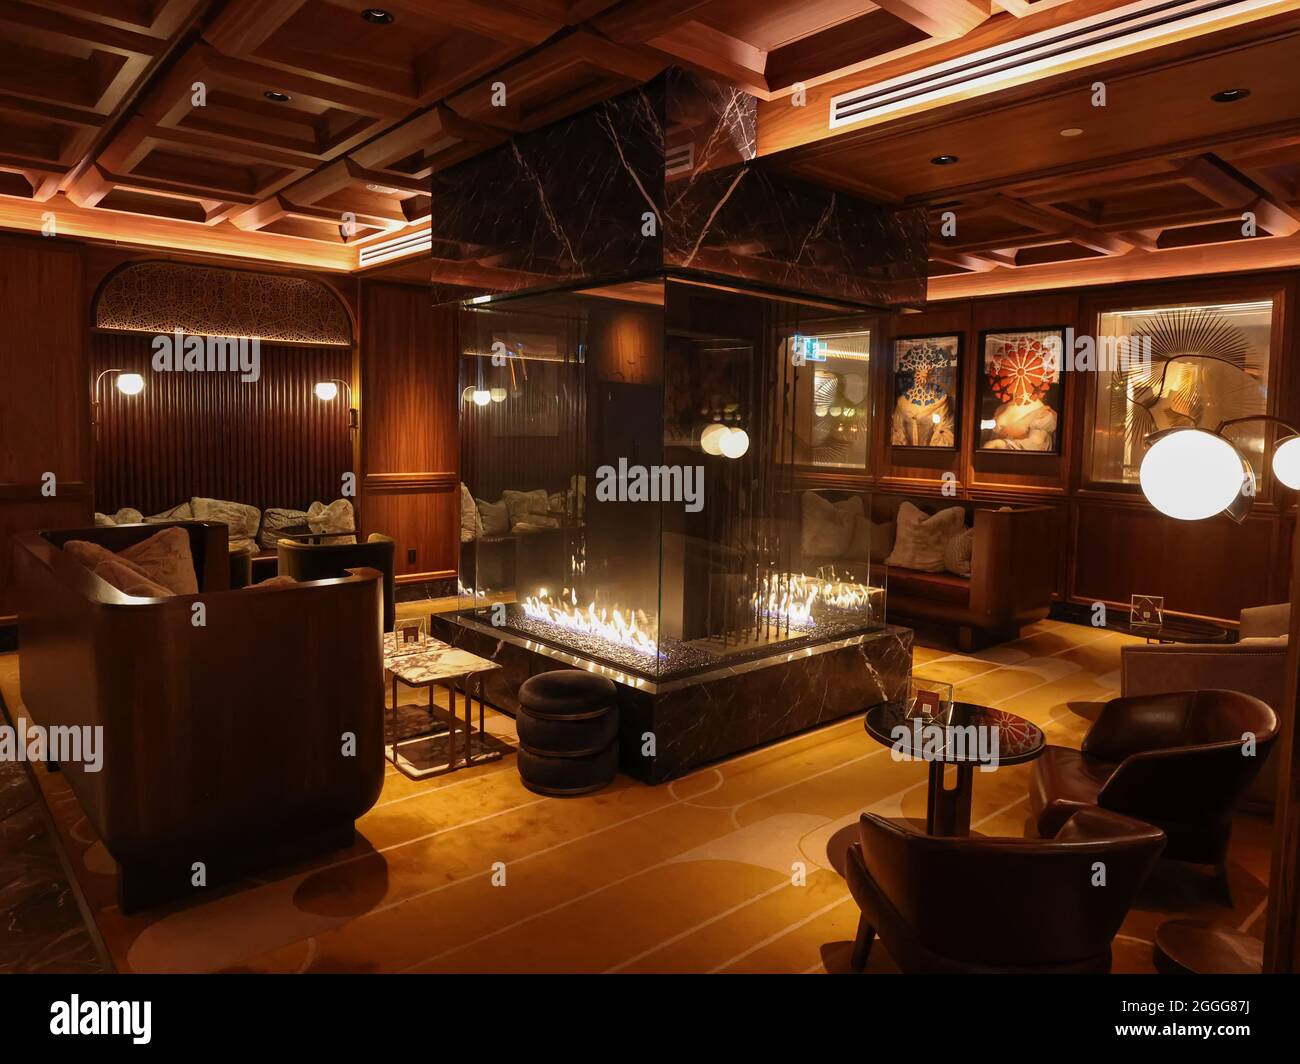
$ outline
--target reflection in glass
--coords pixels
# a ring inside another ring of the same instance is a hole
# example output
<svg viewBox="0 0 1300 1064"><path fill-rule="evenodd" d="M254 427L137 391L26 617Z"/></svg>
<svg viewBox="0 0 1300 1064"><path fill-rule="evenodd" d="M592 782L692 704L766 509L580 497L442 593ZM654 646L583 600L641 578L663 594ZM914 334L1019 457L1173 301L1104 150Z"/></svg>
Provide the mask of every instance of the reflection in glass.
<svg viewBox="0 0 1300 1064"><path fill-rule="evenodd" d="M459 310L462 474L473 509L462 513L461 610L482 625L659 682L810 647L882 627L885 590L874 581L864 530L856 523L846 531L863 540L860 562L836 570L805 550L801 493L794 488L794 467L804 460L797 427L823 415L855 427L864 439L868 335L859 315L671 279L464 304ZM796 364L790 353L796 336L818 336L826 343L825 360ZM818 372L834 372L838 379L824 415L815 414ZM865 442L840 453L865 456Z"/></svg>

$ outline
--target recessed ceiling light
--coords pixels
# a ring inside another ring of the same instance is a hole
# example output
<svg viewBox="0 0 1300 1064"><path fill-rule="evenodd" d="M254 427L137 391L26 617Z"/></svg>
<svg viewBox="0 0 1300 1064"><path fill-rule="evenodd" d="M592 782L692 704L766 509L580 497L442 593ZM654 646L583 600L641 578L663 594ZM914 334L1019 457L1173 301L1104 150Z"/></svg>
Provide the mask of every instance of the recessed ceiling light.
<svg viewBox="0 0 1300 1064"><path fill-rule="evenodd" d="M378 194L393 195L398 194L399 190L391 187L369 182L366 186L367 190Z"/></svg>
<svg viewBox="0 0 1300 1064"><path fill-rule="evenodd" d="M1211 100L1217 103L1227 103L1236 102L1250 96L1250 89L1235 88L1220 91L1212 94Z"/></svg>
<svg viewBox="0 0 1300 1064"><path fill-rule="evenodd" d="M953 155L938 155L929 161L934 165L949 165L957 163L959 160L957 156Z"/></svg>
<svg viewBox="0 0 1300 1064"><path fill-rule="evenodd" d="M1060 130L1060 135L1063 137L1075 137L1080 135L1085 131L1079 127L1069 127Z"/></svg>
<svg viewBox="0 0 1300 1064"><path fill-rule="evenodd" d="M274 102L281 103L289 102L292 98L287 94L282 92L269 90L264 93L265 98Z"/></svg>
<svg viewBox="0 0 1300 1064"><path fill-rule="evenodd" d="M364 9L361 13L362 18L370 23L378 25L387 25L394 22L394 15L385 9L372 7Z"/></svg>

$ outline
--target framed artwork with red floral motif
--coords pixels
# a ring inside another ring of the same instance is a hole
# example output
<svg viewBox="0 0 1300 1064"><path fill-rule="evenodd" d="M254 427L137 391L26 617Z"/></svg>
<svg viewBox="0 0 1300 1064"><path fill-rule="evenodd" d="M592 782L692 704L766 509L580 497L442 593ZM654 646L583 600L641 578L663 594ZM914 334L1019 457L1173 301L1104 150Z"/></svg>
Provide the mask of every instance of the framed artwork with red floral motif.
<svg viewBox="0 0 1300 1064"><path fill-rule="evenodd" d="M1061 326L1013 331L987 331L981 334L982 360L978 388L978 449L982 451L1014 451L1045 454L1060 454L1063 410L1063 387L1062 372L1065 331Z"/></svg>

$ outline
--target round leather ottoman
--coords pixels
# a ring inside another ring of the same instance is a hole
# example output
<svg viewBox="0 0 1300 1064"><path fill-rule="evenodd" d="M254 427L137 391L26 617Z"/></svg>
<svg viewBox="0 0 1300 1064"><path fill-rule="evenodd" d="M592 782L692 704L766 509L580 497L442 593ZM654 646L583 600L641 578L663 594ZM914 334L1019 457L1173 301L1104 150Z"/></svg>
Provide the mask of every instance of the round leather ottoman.
<svg viewBox="0 0 1300 1064"><path fill-rule="evenodd" d="M521 686L518 697L520 708L516 721L520 742L517 764L525 786L538 793L555 796L567 796L591 793L609 784L618 771L618 711L616 686L607 678L580 670L558 670L533 676Z"/></svg>

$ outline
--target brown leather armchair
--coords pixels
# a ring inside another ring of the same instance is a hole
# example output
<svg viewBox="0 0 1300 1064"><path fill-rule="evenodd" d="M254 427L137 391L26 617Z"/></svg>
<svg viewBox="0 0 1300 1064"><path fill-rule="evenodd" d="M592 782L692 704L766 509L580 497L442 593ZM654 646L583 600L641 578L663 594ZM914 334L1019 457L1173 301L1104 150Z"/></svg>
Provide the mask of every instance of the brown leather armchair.
<svg viewBox="0 0 1300 1064"><path fill-rule="evenodd" d="M1112 942L1142 884L1165 844L1164 833L1151 825L1099 809L1075 811L1051 840L924 835L905 822L863 813L860 823L860 841L849 849L846 871L849 887L862 912L851 967L861 971L877 934L903 972L948 974L1109 972ZM1098 865L1104 870L1105 886L1097 885Z"/></svg>
<svg viewBox="0 0 1300 1064"><path fill-rule="evenodd" d="M1131 644L1121 648L1121 696L1150 695L1198 688L1235 690L1254 695L1278 712L1286 699L1288 640L1291 607L1288 603L1242 609L1239 620L1239 642L1232 644ZM1277 786L1276 761L1270 760L1263 765L1246 795L1242 807L1265 812L1271 811Z"/></svg>
<svg viewBox="0 0 1300 1064"><path fill-rule="evenodd" d="M366 567L378 570L382 576L383 598L382 615L384 632L392 632L395 621L394 565L395 540L378 533L371 533L365 543L305 543L281 538L277 544L277 570L279 575L288 575L299 581L309 581L345 576L350 569Z"/></svg>
<svg viewBox="0 0 1300 1064"><path fill-rule="evenodd" d="M1078 750L1049 745L1035 764L1030 797L1039 832L1048 837L1077 809L1098 806L1152 823L1163 829L1169 839L1165 857L1213 865L1226 895L1227 882L1224 865L1235 808L1262 765L1278 732L1278 717L1268 705L1253 696L1234 691L1202 690L1117 698L1107 702ZM1254 735L1254 756L1245 754L1246 735Z"/></svg>

